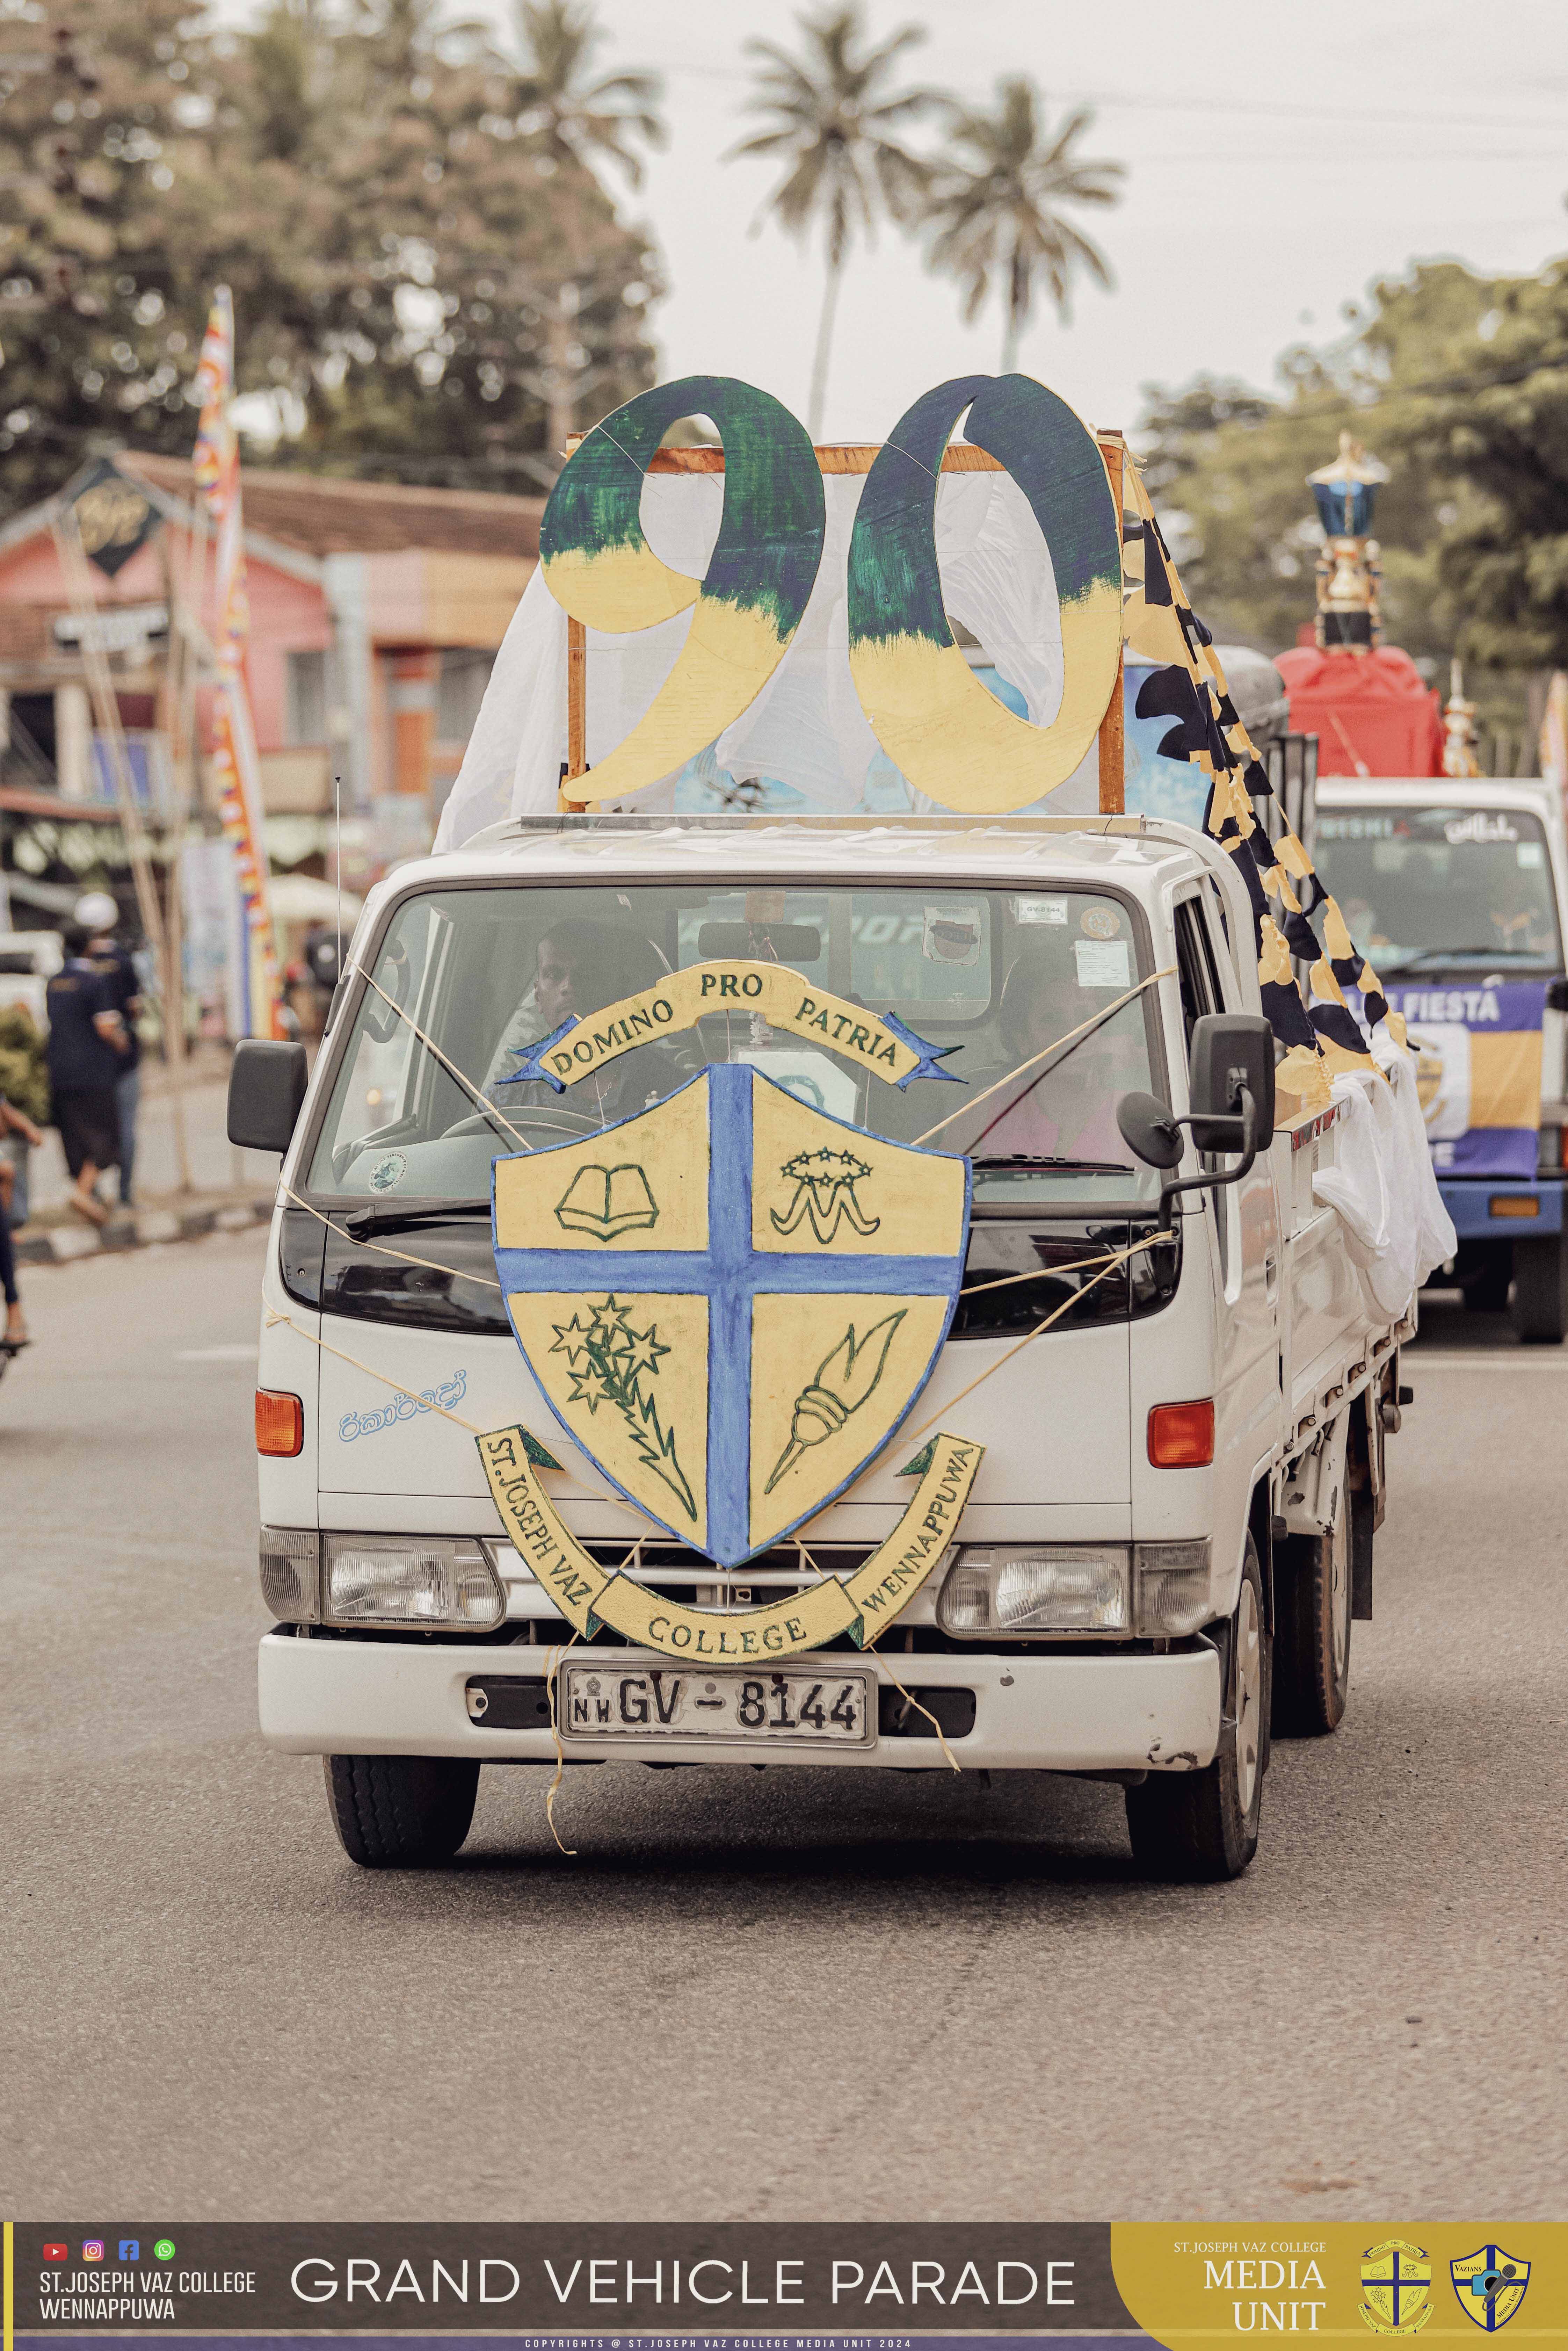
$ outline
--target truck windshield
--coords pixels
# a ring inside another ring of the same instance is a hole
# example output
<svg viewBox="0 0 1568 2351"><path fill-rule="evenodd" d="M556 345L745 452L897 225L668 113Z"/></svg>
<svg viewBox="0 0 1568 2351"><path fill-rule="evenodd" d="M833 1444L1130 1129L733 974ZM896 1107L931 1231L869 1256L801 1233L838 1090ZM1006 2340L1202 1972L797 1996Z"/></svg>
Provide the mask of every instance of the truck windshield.
<svg viewBox="0 0 1568 2351"><path fill-rule="evenodd" d="M1549 850L1540 820L1525 810L1478 809L1451 804L1419 808L1362 808L1353 811L1319 809L1312 852L1321 879L1338 902L1356 948L1370 958L1380 977L1445 966L1561 971L1563 965Z"/></svg>
<svg viewBox="0 0 1568 2351"><path fill-rule="evenodd" d="M622 889L521 883L428 891L396 905L375 949L371 977L337 1047L331 1091L308 1178L316 1199L385 1204L385 1212L487 1202L495 1156L563 1143L636 1115L712 1062L747 1062L816 1108L892 1139L914 1143L957 1111L931 1145L973 1156L977 1202L1134 1205L1155 1198L1158 1180L1123 1144L1114 1115L1122 1093L1158 1087L1150 990L1132 998L1061 1061L1023 1066L1134 987L1148 968L1131 905L1111 894L1065 887L1049 893L922 887L770 889L632 883ZM963 1086L917 1080L904 1092L738 1008L706 1014L698 1029L646 1041L559 1095L542 1080L517 1081L519 1049L652 985L673 969L737 956L780 963L812 987L897 1018L938 1049ZM490 1108L480 1109L453 1071L465 1077Z"/></svg>

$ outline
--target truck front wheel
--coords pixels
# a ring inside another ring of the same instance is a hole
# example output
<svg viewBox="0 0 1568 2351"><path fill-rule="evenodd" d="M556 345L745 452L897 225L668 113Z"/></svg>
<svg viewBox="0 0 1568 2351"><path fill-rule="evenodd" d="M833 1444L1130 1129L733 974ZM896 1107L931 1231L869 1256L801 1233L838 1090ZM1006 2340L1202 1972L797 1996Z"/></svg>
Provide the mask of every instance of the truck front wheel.
<svg viewBox="0 0 1568 2351"><path fill-rule="evenodd" d="M1216 1882L1239 1876L1248 1866L1257 1849L1270 1693L1270 1643L1263 1614L1261 1583L1256 1550L1249 1536L1239 1604L1230 1627L1230 1688L1225 1696L1218 1752L1207 1769L1190 1772L1152 1771L1141 1784L1125 1790L1125 1805L1133 1855L1145 1876L1171 1882Z"/></svg>
<svg viewBox="0 0 1568 2351"><path fill-rule="evenodd" d="M1314 1736L1334 1731L1343 1719L1348 1696L1353 1598L1352 1499L1347 1480L1342 1478L1334 1526L1327 1536L1291 1536L1276 1549L1276 1625L1273 1647L1272 1729L1278 1736Z"/></svg>
<svg viewBox="0 0 1568 2351"><path fill-rule="evenodd" d="M361 1867L372 1868L430 1866L450 1860L463 1844L471 1825L479 1779L479 1763L446 1759L350 1755L323 1758L329 1804L343 1851Z"/></svg>
<svg viewBox="0 0 1568 2351"><path fill-rule="evenodd" d="M1561 1343L1568 1333L1568 1255L1562 1234L1517 1239L1513 1246L1514 1292L1512 1312L1517 1333L1524 1343Z"/></svg>

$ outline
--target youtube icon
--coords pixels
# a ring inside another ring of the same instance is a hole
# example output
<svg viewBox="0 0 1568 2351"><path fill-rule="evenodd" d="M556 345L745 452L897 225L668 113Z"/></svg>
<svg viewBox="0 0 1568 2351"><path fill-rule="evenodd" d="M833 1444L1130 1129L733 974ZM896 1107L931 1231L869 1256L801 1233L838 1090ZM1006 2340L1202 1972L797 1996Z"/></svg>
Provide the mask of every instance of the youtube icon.
<svg viewBox="0 0 1568 2351"><path fill-rule="evenodd" d="M50 2241L44 2244L42 2251L43 2259L47 2262L63 2262L68 2259L68 2246L62 2242Z"/></svg>

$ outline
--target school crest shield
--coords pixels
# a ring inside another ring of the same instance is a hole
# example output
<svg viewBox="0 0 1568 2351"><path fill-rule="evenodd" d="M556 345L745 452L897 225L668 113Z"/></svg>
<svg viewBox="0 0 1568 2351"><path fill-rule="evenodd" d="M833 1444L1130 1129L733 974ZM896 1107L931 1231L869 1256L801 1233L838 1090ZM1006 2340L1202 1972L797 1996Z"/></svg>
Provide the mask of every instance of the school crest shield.
<svg viewBox="0 0 1568 2351"><path fill-rule="evenodd" d="M1389 2240L1364 2253L1361 2263L1362 2298L1359 2315L1373 2331L1387 2335L1408 2335L1420 2331L1431 2318L1430 2261L1425 2251L1407 2241Z"/></svg>
<svg viewBox="0 0 1568 2351"><path fill-rule="evenodd" d="M1507 2324L1521 2304L1530 2280L1531 2263L1490 2242L1469 2255L1452 2260L1449 2264L1451 2279L1462 2312L1482 2331L1494 2332Z"/></svg>
<svg viewBox="0 0 1568 2351"><path fill-rule="evenodd" d="M557 1418L605 1477L665 1530L725 1567L733 1567L800 1526L852 1481L899 1426L930 1376L956 1305L967 1241L971 1185L967 1160L889 1142L825 1115L747 1066L711 1065L678 1092L636 1117L577 1142L495 1161L493 1207L497 1269L520 1351Z"/></svg>

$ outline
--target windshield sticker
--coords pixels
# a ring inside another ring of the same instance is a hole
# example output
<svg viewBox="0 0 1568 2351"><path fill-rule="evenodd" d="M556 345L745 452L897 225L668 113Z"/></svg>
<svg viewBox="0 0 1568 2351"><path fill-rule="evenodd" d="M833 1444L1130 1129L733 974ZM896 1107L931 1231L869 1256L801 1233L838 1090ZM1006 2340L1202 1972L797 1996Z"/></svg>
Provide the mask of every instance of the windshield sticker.
<svg viewBox="0 0 1568 2351"><path fill-rule="evenodd" d="M1466 843L1518 842L1520 832L1504 813L1490 814L1480 810L1448 821L1443 825L1444 839L1452 846Z"/></svg>
<svg viewBox="0 0 1568 2351"><path fill-rule="evenodd" d="M1545 865L1544 844L1538 841L1520 841L1516 849L1516 862L1519 868L1524 870L1540 870Z"/></svg>
<svg viewBox="0 0 1568 2351"><path fill-rule="evenodd" d="M396 1187L406 1173L407 1162L402 1153L392 1152L378 1160L369 1173L367 1180L370 1188L376 1193L385 1193Z"/></svg>
<svg viewBox="0 0 1568 2351"><path fill-rule="evenodd" d="M850 1123L855 1121L859 1092L858 1081L824 1053L803 1049L759 1048L741 1051L735 1056L738 1063L754 1067L799 1101Z"/></svg>
<svg viewBox="0 0 1568 2351"><path fill-rule="evenodd" d="M1114 909L1103 905L1092 905L1082 914L1080 927L1085 936L1091 939L1104 941L1117 938L1121 935L1122 918Z"/></svg>
<svg viewBox="0 0 1568 2351"><path fill-rule="evenodd" d="M466 1387L466 1370L459 1369L445 1382L416 1396L402 1392L384 1405L364 1413L350 1411L340 1416L338 1434L342 1442L350 1442L430 1412L433 1406L449 1410L464 1398Z"/></svg>
<svg viewBox="0 0 1568 2351"><path fill-rule="evenodd" d="M1082 988L1110 988L1124 990L1132 986L1128 942L1121 939L1080 938L1073 942L1078 986Z"/></svg>
<svg viewBox="0 0 1568 2351"><path fill-rule="evenodd" d="M972 967L979 961L982 940L982 914L978 904L948 909L925 907L922 952L926 960L951 966Z"/></svg>
<svg viewBox="0 0 1568 2351"><path fill-rule="evenodd" d="M1065 898L1036 897L1019 897L1014 901L1015 919L1019 926L1064 926L1068 920L1068 905Z"/></svg>

